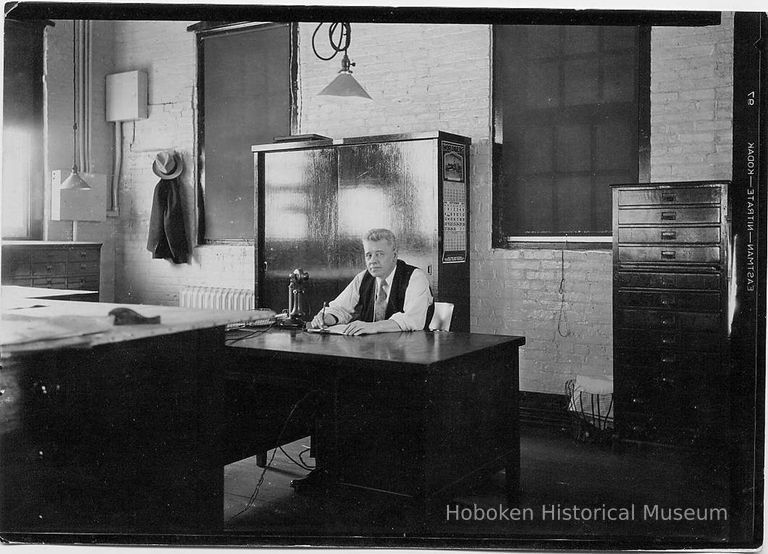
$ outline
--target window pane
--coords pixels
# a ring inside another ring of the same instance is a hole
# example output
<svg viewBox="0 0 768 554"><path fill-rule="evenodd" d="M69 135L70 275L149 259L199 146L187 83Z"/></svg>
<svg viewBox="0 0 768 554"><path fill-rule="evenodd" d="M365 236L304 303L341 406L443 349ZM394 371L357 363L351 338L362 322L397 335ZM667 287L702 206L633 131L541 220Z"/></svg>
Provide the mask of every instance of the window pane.
<svg viewBox="0 0 768 554"><path fill-rule="evenodd" d="M566 53L569 55L595 52L599 47L599 27L595 26L572 26L565 28L565 43L567 47Z"/></svg>
<svg viewBox="0 0 768 554"><path fill-rule="evenodd" d="M592 164L591 127L588 125L557 126L556 159L555 171L568 173L572 172L589 171Z"/></svg>
<svg viewBox="0 0 768 554"><path fill-rule="evenodd" d="M254 219L254 179L251 146L255 144L270 143L274 137L290 135L290 27L286 25L259 27L242 32L217 34L205 37L202 42L203 62L203 104L201 121L203 129L205 204L205 226L207 239L253 239Z"/></svg>
<svg viewBox="0 0 768 554"><path fill-rule="evenodd" d="M505 236L610 234L611 214L609 180L637 181L639 159L638 136L638 85L639 35L637 29L607 26L495 26L494 34L494 122L501 122L502 129L494 129L503 147L494 149L495 185L501 207L502 232Z"/></svg>
<svg viewBox="0 0 768 554"><path fill-rule="evenodd" d="M592 180L590 175L584 176L568 176L560 177L557 182L557 208L554 219L560 223L554 232L565 234L575 234L580 232L584 229L590 228L592 220Z"/></svg>

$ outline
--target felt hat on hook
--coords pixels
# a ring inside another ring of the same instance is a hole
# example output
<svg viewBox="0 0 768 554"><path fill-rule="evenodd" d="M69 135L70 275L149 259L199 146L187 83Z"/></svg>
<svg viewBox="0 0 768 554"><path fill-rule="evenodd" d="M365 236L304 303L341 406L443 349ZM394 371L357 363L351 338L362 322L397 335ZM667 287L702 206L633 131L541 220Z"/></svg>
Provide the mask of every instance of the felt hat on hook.
<svg viewBox="0 0 768 554"><path fill-rule="evenodd" d="M182 173L183 169L183 165L181 157L175 151L162 151L157 154L152 166L153 172L160 178L165 180L174 179Z"/></svg>

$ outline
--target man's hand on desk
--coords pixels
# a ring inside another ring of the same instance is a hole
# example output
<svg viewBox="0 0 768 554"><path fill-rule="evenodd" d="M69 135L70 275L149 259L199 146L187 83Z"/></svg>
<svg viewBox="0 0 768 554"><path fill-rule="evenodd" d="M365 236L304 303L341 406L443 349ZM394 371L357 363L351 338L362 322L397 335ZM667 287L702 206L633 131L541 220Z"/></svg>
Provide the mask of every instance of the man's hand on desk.
<svg viewBox="0 0 768 554"><path fill-rule="evenodd" d="M384 320L376 322L367 322L356 320L349 323L344 330L343 334L348 335L355 335L372 334L388 332L396 332L401 331L399 326L394 320ZM312 321L307 326L314 329L320 329L337 324L338 320L332 314L326 314L324 320L322 312L314 317Z"/></svg>
<svg viewBox="0 0 768 554"><path fill-rule="evenodd" d="M392 320L385 320L374 322L366 322L357 320L349 323L344 332L345 335L353 335L372 334L388 332L396 332L401 330L398 324Z"/></svg>

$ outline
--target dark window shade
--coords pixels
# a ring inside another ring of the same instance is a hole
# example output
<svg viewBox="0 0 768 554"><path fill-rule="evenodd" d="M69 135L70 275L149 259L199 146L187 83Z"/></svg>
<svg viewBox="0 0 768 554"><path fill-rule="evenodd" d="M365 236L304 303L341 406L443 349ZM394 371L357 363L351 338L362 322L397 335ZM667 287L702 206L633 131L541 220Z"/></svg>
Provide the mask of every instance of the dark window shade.
<svg viewBox="0 0 768 554"><path fill-rule="evenodd" d="M235 32L204 35L200 38L202 81L201 145L204 192L204 238L208 240L254 239L254 185L252 145L272 142L273 137L290 135L291 131L291 27L286 24L255 27Z"/></svg>
<svg viewBox="0 0 768 554"><path fill-rule="evenodd" d="M637 181L639 164L639 83L641 35L638 27L566 26L499 26L494 26L494 140L502 146L494 149L494 208L501 228L496 228L496 244L502 243L504 236L611 235L611 204L610 183Z"/></svg>

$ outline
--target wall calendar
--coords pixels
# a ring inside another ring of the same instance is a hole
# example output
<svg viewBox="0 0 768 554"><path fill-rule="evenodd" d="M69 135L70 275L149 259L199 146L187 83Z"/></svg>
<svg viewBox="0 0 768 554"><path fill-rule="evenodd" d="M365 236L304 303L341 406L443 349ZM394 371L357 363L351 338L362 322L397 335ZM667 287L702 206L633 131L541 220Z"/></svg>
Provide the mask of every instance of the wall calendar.
<svg viewBox="0 0 768 554"><path fill-rule="evenodd" d="M443 197L443 245L442 262L447 263L461 263L467 260L467 194L465 176L465 145L448 142L442 142Z"/></svg>

